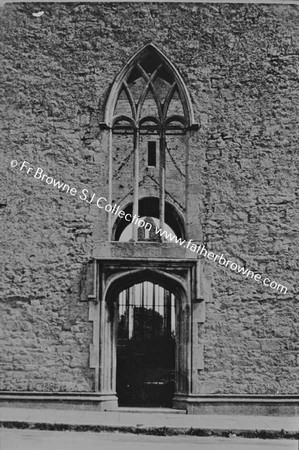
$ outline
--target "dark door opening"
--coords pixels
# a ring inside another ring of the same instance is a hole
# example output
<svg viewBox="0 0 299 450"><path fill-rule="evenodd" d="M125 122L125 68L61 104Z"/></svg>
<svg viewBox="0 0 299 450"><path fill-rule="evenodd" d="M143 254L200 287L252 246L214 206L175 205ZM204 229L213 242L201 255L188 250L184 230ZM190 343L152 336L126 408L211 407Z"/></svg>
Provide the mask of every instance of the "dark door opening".
<svg viewBox="0 0 299 450"><path fill-rule="evenodd" d="M117 393L120 406L142 406L171 407L175 388L175 299L173 294L160 286L149 282L143 282L124 291L119 295L118 310L117 355Z"/></svg>

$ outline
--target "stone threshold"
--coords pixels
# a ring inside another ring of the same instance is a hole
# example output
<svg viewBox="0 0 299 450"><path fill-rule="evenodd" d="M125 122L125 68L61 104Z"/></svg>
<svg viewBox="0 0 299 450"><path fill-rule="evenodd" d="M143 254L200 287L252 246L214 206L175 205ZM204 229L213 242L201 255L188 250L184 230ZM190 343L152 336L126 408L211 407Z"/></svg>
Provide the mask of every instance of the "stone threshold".
<svg viewBox="0 0 299 450"><path fill-rule="evenodd" d="M123 413L127 413L156 414L186 414L186 410L184 409L178 409L162 407L117 407L119 408L115 408L107 409L107 411Z"/></svg>

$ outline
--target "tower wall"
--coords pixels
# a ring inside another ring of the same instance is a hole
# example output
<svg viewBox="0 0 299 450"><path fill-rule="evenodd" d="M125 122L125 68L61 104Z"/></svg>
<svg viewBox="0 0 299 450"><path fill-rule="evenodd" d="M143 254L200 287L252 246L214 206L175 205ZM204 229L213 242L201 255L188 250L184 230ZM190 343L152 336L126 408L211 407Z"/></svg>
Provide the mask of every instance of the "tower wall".
<svg viewBox="0 0 299 450"><path fill-rule="evenodd" d="M298 393L298 225L298 164L296 116L296 90L295 39L298 7L294 5L228 4L88 4L41 4L44 14L38 18L32 15L41 5L26 3L1 6L1 39L4 45L2 121L3 129L0 214L4 226L0 237L3 268L0 281L1 297L1 358L0 389L6 391L67 392L94 391L94 369L90 367L90 346L94 333L87 303L81 302L80 290L86 263L92 257L94 244L107 241L109 214L97 206L96 200L102 196L108 199L108 132L100 132L99 122L103 122L105 102L114 78L139 47L151 41L165 52L179 70L190 93L195 119L200 125L199 131L192 133L189 145L189 182L187 188L189 207L189 238L204 244L207 249L287 287L287 293L283 294L204 257L203 262L205 275L211 284L211 293L206 298L206 323L199 328L198 339L204 346L204 369L198 371L198 394L289 395ZM180 146L170 140L169 147L180 151L168 173L166 183L178 203L184 194L178 174L182 164ZM115 180L116 200L121 199L132 181L129 159L119 179ZM76 189L76 194L59 190L39 177L38 167L45 174ZM128 150L121 140L123 152L115 153L115 164L121 165ZM156 188L148 180L140 190L154 194ZM18 166L11 169L10 160L17 160ZM23 160L29 163L20 170Z"/></svg>

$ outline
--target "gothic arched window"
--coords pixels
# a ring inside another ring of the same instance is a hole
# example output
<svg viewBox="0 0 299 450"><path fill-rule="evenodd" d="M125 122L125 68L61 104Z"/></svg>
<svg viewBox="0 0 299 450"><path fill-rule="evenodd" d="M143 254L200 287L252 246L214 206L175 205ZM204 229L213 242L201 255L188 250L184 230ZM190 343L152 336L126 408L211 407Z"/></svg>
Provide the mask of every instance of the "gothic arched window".
<svg viewBox="0 0 299 450"><path fill-rule="evenodd" d="M127 64L115 80L106 107L105 121L108 126L112 127L114 132L126 133L136 129L142 133L159 134L164 131L166 133L183 133L194 124L194 120L190 98L184 83L179 73L166 57L154 45L150 44L141 49Z"/></svg>
<svg viewBox="0 0 299 450"><path fill-rule="evenodd" d="M147 183L150 176L152 185L150 196L159 198L157 215L161 229L165 224L165 195L169 196L168 201L175 201L179 206L180 200L175 200L173 193L185 196L185 189L176 189L175 185L181 177L181 187L187 182L185 152L180 151L178 163L172 156L167 146L168 140L173 140L176 136L182 140L176 144L176 148L181 148L188 131L198 128L194 121L191 101L185 85L179 73L166 56L157 49L152 43L144 47L133 57L129 61L116 78L111 89L106 106L104 127L109 130L110 135L109 142L109 172L110 200L115 199L115 192L119 190L119 186L125 183L127 191L120 201L127 201L131 196L133 215L138 216L141 197L139 188L147 176ZM176 167L177 171L171 180L173 187L173 192L167 193L166 165L167 157ZM138 240L138 229L133 227L133 240ZM124 165L126 172L123 176L123 183L120 183L120 170L124 171ZM144 150L140 151L140 144L146 145L146 157ZM181 206L181 213L184 214L184 206ZM150 215L145 210L145 216Z"/></svg>

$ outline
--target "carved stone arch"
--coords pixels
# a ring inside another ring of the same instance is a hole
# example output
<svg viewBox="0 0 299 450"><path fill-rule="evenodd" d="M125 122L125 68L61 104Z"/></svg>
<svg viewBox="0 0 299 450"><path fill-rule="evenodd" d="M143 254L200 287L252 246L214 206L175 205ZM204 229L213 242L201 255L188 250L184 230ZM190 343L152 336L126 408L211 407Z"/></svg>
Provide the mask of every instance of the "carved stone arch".
<svg viewBox="0 0 299 450"><path fill-rule="evenodd" d="M121 262L106 262L102 266L100 278L102 279L101 298L98 306L94 305L94 311L98 316L98 325L99 335L97 335L93 353L100 355L96 372L96 387L100 393L102 404L113 407L117 406L116 383L117 360L116 355L117 342L116 338L117 332L117 314L113 313L117 302L118 296L123 290L146 281L156 284L174 294L176 307L176 329L177 338L175 364L176 389L174 400L178 396L187 394L191 389L191 382L190 375L192 368L192 358L190 344L192 337L192 329L190 279L190 273L187 267L183 270L175 264L172 268L168 261L157 269L154 264L149 265L145 262L132 261L131 265L127 259L125 269Z"/></svg>
<svg viewBox="0 0 299 450"><path fill-rule="evenodd" d="M100 125L103 132L107 133L108 149L108 182L109 188L108 203L114 202L115 195L118 199L128 197L133 193L132 217L140 216L139 201L142 194L142 183L159 191L159 222L161 230L167 222L167 200L172 199L180 207L180 211L184 216L184 223L190 225L188 203L189 169L189 139L193 130L199 129L195 121L190 97L186 86L179 72L163 52L151 43L142 47L125 65L114 81L106 104L105 115L105 122ZM113 218L109 215L108 232L108 240L113 240ZM170 144L176 148L177 156L180 162L181 171L170 152ZM132 241L138 241L138 226L133 221L132 234ZM150 154L154 154L155 166L148 164ZM118 150L116 144L122 139L122 154ZM118 176L119 184L115 185L115 175L118 171ZM171 175L171 170L175 170L175 176ZM181 232L180 237L187 234ZM163 234L161 241L165 240Z"/></svg>
<svg viewBox="0 0 299 450"><path fill-rule="evenodd" d="M113 275L107 282L106 288L104 293L105 301L109 303L115 301L115 299L120 292L136 284L146 281L152 282L154 284L158 284L165 289L172 291L176 296L180 296L182 300L186 298L187 294L186 287L183 281L178 277L153 268L149 269L142 269L127 271Z"/></svg>
<svg viewBox="0 0 299 450"><path fill-rule="evenodd" d="M152 43L151 43L144 46L136 52L134 56L127 62L114 81L106 104L105 113L105 124L110 128L113 126L114 112L120 93L123 89L127 93L133 112L134 108L132 105L133 100L131 95L128 92L128 79L134 70L139 70L139 73L142 77L143 68L142 70L138 69L138 65L147 58L156 58L161 64L155 69L158 73L162 66L171 74L171 90L173 91L177 88L181 99L184 111L186 127L189 128L195 125L193 110L191 100L186 86L181 76L175 66L171 62L167 56ZM153 87L152 83L149 76L147 85L149 84ZM148 85L146 89L148 92ZM169 97L167 101L169 102Z"/></svg>

